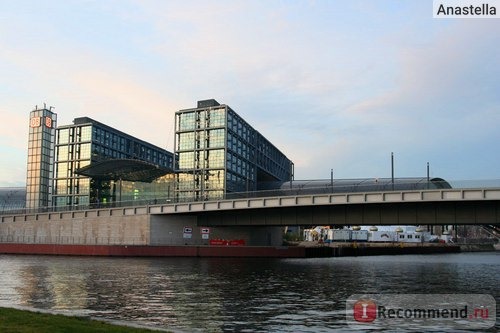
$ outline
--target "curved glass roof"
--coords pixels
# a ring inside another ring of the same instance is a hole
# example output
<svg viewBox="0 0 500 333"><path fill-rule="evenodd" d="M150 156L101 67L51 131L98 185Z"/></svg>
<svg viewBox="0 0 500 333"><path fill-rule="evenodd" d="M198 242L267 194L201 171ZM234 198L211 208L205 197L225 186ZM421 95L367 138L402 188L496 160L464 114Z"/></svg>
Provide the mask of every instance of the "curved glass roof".
<svg viewBox="0 0 500 333"><path fill-rule="evenodd" d="M262 190L295 190L319 193L340 192L362 192L379 191L402 190L444 189L445 188L451 188L450 184L442 178L430 178L429 182L425 176L421 178L395 178L393 183L391 178L374 178L352 179L333 179L333 189L332 186L332 180L297 180L285 182L267 182L260 184Z"/></svg>
<svg viewBox="0 0 500 333"><path fill-rule="evenodd" d="M130 181L151 182L155 179L169 173L173 173L173 170L143 161L132 159L111 159L93 163L77 170L75 173L92 178L104 180L123 180Z"/></svg>

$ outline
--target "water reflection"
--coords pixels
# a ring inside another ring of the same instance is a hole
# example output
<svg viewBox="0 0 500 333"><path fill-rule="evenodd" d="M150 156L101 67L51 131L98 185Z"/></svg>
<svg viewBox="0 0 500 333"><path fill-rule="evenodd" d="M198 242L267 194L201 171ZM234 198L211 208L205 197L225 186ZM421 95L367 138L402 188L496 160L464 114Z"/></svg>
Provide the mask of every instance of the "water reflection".
<svg viewBox="0 0 500 333"><path fill-rule="evenodd" d="M496 253L413 256L388 256L349 258L291 259L144 258L54 257L48 256L0 256L0 306L19 305L48 309L71 310L113 319L132 320L155 325L205 331L308 331L315 332L340 330L349 331L345 323L345 299L356 293L488 293L499 299L500 255Z"/></svg>

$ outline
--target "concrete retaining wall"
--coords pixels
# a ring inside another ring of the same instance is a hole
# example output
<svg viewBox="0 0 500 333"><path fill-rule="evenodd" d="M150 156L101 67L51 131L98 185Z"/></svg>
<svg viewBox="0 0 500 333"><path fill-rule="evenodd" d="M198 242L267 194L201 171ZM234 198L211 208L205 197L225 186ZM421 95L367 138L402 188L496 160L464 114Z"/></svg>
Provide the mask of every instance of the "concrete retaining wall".
<svg viewBox="0 0 500 333"><path fill-rule="evenodd" d="M160 215L138 214L131 214L125 209L112 210L59 213L50 213L25 216L21 218L4 219L0 224L0 243L39 244L118 245L164 245L168 246L189 245L209 245L210 239L239 240L244 240L246 246L281 246L283 241L282 232L282 227L274 226L222 226L206 228L199 225L197 216L177 215ZM184 228L189 228L192 232L187 235ZM202 229L210 231L203 237Z"/></svg>
<svg viewBox="0 0 500 333"><path fill-rule="evenodd" d="M88 217L75 217L71 216L54 219L28 219L24 221L20 221L4 222L0 223L0 242L5 243L61 244L109 245L113 244L148 245L150 241L149 215L130 215L118 216L108 215L110 216Z"/></svg>
<svg viewBox="0 0 500 333"><path fill-rule="evenodd" d="M283 242L283 234L282 227L258 226L232 226L228 227L220 226L207 228L199 224L196 216L166 215L151 215L151 223L150 227L151 233L151 245L209 245L209 239L215 239L236 240L243 239L248 246L281 246ZM207 229L210 231L204 240L202 236L202 229ZM184 228L191 228L191 235L184 235Z"/></svg>

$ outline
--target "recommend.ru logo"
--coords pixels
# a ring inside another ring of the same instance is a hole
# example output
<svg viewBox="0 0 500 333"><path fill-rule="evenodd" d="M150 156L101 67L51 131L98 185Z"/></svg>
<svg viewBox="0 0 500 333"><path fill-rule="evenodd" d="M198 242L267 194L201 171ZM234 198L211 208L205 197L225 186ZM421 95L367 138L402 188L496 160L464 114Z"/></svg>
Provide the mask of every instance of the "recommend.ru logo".
<svg viewBox="0 0 500 333"><path fill-rule="evenodd" d="M359 329L368 328L385 328L396 327L412 329L485 329L494 327L496 320L496 303L494 298L487 294L358 294L350 296L346 303L346 324Z"/></svg>

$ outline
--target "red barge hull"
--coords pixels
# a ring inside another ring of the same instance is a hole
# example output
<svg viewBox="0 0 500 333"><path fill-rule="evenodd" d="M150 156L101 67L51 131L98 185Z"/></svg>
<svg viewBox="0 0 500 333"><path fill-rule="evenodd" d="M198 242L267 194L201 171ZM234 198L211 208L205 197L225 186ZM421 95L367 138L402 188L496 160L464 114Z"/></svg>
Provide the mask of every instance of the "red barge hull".
<svg viewBox="0 0 500 333"><path fill-rule="evenodd" d="M288 258L302 258L306 257L306 248L302 247L281 247L237 246L163 246L129 245L80 245L58 244L30 244L8 243L0 243L0 254L23 254L56 255L94 256L151 257L265 257Z"/></svg>
<svg viewBox="0 0 500 333"><path fill-rule="evenodd" d="M329 257L359 256L382 255L421 254L450 253L460 252L460 246L434 246L430 247L424 246L386 247L317 247L283 246L278 247L266 246L161 246L135 245L80 245L58 244L31 244L9 243L0 243L0 254L21 254L54 255L129 257L254 257L277 258L296 258Z"/></svg>

